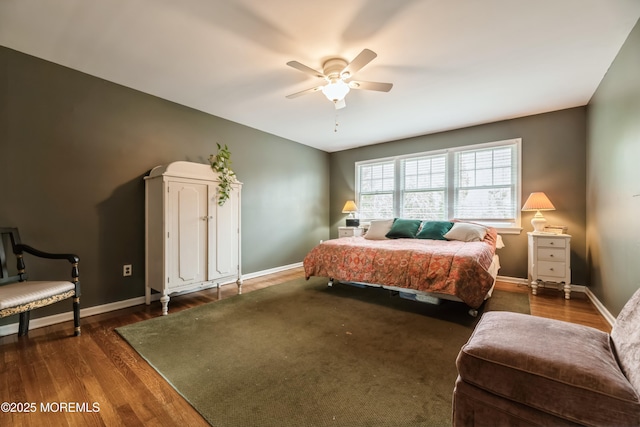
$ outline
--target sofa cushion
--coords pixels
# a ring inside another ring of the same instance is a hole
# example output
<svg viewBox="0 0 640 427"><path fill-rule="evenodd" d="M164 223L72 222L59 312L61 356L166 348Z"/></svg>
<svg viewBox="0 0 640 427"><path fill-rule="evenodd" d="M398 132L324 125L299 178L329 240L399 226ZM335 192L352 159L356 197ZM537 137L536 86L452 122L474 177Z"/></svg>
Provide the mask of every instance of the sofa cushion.
<svg viewBox="0 0 640 427"><path fill-rule="evenodd" d="M477 387L508 399L574 422L586 425L640 425L640 403L636 392L620 370L612 351L609 334L592 328L565 322L510 312L487 312L482 318L468 342L461 350L456 363L462 380Z"/></svg>
<svg viewBox="0 0 640 427"><path fill-rule="evenodd" d="M640 393L640 288L625 305L618 316L612 330L611 334L613 346L621 366L622 370L636 390Z"/></svg>

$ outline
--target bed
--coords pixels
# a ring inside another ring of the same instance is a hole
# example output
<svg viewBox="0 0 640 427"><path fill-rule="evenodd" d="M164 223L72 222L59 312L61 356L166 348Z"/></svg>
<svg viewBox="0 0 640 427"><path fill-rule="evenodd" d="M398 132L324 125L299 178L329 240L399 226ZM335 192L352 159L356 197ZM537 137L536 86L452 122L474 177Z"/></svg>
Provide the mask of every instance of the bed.
<svg viewBox="0 0 640 427"><path fill-rule="evenodd" d="M396 238L387 238L399 220L388 220L381 233L376 223L372 222L372 228L363 237L346 237L322 242L309 252L303 262L306 279L312 276L329 277L329 287L335 282L385 288L397 293L401 297L423 302L438 304L443 299L463 302L470 307L469 313L475 316L479 307L491 295L500 266L496 248L499 238L495 229L470 223L438 221L437 224L450 224L449 231L432 234L424 238L418 238L426 223L419 222L414 231Z"/></svg>

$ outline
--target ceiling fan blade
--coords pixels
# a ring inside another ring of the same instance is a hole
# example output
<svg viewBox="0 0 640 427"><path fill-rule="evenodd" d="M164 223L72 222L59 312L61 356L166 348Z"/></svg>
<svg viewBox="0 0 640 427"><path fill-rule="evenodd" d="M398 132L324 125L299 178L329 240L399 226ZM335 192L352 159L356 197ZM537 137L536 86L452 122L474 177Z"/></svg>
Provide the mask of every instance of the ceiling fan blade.
<svg viewBox="0 0 640 427"><path fill-rule="evenodd" d="M352 76L375 58L377 57L377 54L372 51L368 49L364 49L361 53L356 56L344 69L341 74L349 73L350 76Z"/></svg>
<svg viewBox="0 0 640 427"><path fill-rule="evenodd" d="M346 107L346 102L344 98L343 99L334 103L335 104L335 108L336 110L341 109Z"/></svg>
<svg viewBox="0 0 640 427"><path fill-rule="evenodd" d="M325 78L324 74L305 65L300 63L297 61L290 61L286 64L300 71L318 78Z"/></svg>
<svg viewBox="0 0 640 427"><path fill-rule="evenodd" d="M356 89L371 90L385 92L389 92L394 85L391 83L372 82L360 81L355 81L351 80L348 84L351 89Z"/></svg>
<svg viewBox="0 0 640 427"><path fill-rule="evenodd" d="M325 85L320 85L322 86L319 86L308 89L298 92L291 94L286 96L286 98L291 99L298 97L305 94L315 92L321 90L324 86Z"/></svg>

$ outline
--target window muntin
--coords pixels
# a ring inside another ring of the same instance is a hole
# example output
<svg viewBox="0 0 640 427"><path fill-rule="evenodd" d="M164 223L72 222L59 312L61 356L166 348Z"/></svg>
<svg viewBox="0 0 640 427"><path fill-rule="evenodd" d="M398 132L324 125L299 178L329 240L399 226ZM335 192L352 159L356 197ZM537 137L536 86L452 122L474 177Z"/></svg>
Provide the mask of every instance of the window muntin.
<svg viewBox="0 0 640 427"><path fill-rule="evenodd" d="M465 219L503 228L520 227L520 153L521 139L516 139L451 149L356 163L356 197L359 209L359 217L364 221L375 219L397 217L430 220Z"/></svg>

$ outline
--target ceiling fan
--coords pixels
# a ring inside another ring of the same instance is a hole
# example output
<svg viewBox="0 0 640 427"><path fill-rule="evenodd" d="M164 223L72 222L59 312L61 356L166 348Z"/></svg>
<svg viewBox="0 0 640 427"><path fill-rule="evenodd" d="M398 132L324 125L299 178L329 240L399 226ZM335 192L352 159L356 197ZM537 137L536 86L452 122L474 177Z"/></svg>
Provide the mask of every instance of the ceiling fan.
<svg viewBox="0 0 640 427"><path fill-rule="evenodd" d="M323 63L323 73L313 69L296 61L287 62L287 65L305 73L325 80L324 84L285 96L290 99L312 92L322 91L328 99L334 103L336 109L340 109L346 107L345 97L351 89L356 89L371 90L385 92L389 92L394 84L389 83L371 82L352 80L353 75L377 57L377 54L368 49L365 49L349 63L341 58L331 58Z"/></svg>

